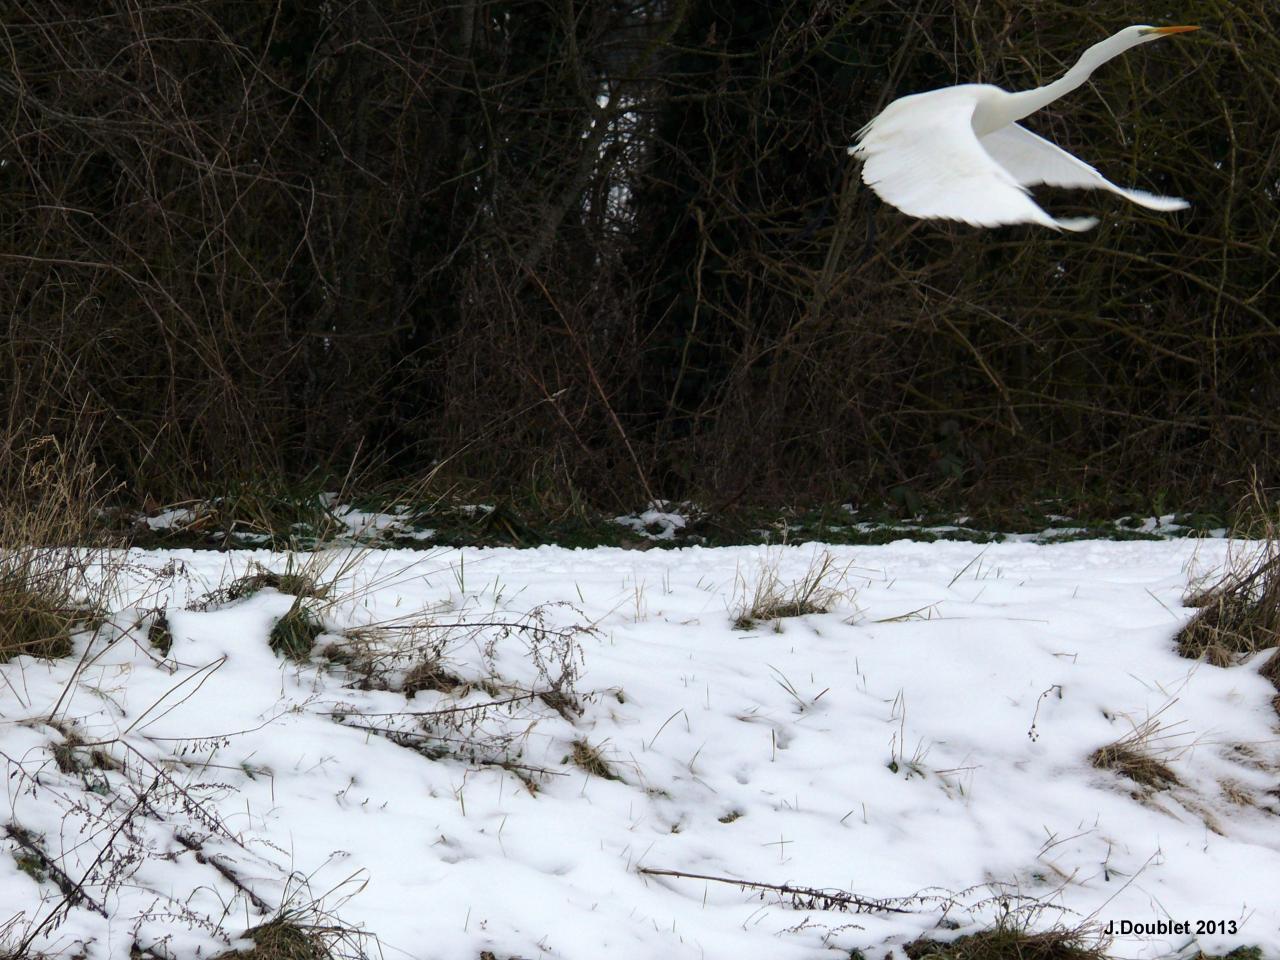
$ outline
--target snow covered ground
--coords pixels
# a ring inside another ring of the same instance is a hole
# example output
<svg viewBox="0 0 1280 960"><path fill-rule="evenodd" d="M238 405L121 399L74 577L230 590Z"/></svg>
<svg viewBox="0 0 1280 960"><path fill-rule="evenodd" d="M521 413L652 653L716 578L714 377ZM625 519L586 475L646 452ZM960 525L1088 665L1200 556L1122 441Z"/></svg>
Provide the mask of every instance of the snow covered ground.
<svg viewBox="0 0 1280 960"><path fill-rule="evenodd" d="M309 601L326 626L306 664L277 656L267 639L296 598L270 588L231 599L215 590L265 565L283 571L287 558L264 553L132 552L116 575L110 623L54 664L23 658L0 666L0 753L8 786L0 811L12 855L0 857L0 927L48 952L125 959L134 945L163 957L210 955L281 906L318 900L337 920L375 935L384 958L717 958L886 957L923 933L945 939L1017 910L1037 924L1224 921L1236 933L1118 937L1110 948L1117 957L1187 956L1251 943L1280 956L1280 746L1271 688L1251 662L1226 670L1178 658L1171 637L1192 612L1180 605L1190 575L1224 561L1226 542L945 543L830 548L828 610L745 627L744 608L764 582L786 589L822 563L822 548L374 551L330 557L328 598ZM1153 790L1089 763L1094 751L1137 731L1178 777L1178 785ZM168 655L147 642L160 609L167 609ZM77 905L56 912L69 878L83 895ZM835 899L817 900L768 884L823 889ZM874 899L891 909L843 909Z"/></svg>

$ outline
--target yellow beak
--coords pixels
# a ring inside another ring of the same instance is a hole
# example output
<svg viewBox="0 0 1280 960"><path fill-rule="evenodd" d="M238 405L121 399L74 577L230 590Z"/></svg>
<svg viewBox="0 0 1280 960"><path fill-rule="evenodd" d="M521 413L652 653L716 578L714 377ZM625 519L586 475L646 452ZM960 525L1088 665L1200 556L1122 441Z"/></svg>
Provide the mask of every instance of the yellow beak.
<svg viewBox="0 0 1280 960"><path fill-rule="evenodd" d="M1182 26L1154 27L1141 32L1164 36L1195 31L1199 29L1199 26L1191 25L1186 25Z"/></svg>

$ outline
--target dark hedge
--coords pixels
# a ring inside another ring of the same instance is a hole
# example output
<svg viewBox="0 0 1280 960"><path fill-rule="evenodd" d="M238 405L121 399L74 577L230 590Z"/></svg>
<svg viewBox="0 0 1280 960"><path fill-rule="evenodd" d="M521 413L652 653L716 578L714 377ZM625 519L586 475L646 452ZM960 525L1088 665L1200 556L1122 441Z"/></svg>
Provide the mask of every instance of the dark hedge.
<svg viewBox="0 0 1280 960"><path fill-rule="evenodd" d="M166 500L215 491L234 478L344 475L352 464L369 479L413 478L431 469L474 490L627 506L649 496L698 497L708 504L878 496L893 488L949 500L1018 500L1052 491L1205 500L1256 469L1264 483L1275 480L1280 424L1277 198L1280 176L1280 11L1273 2L851 2L371 0L182 0L128 3L11 0L0 26L0 450L45 434L91 436L97 460L135 496ZM1101 227L1076 236L1026 226L991 230L907 219L864 189L845 149L857 129L896 96L954 82L985 81L1020 89L1053 79L1088 45L1135 21L1202 24L1202 31L1134 49L1027 124L1122 183L1190 199L1191 211L1158 215L1106 194L1037 192L1056 214L1101 213Z"/></svg>

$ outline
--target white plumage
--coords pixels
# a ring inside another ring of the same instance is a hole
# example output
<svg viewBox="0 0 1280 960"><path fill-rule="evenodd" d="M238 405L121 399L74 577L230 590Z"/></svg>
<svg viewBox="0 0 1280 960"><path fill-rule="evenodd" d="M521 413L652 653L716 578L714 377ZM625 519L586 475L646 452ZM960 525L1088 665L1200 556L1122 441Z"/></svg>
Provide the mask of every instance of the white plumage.
<svg viewBox="0 0 1280 960"><path fill-rule="evenodd" d="M857 142L849 151L863 162L862 179L884 200L910 216L956 220L983 227L1029 222L1057 229L1084 230L1096 225L1096 218L1052 218L1031 197L1027 188L1037 185L1108 190L1142 206L1161 211L1184 209L1188 202L1115 185L1089 165L1014 122L1080 86L1098 66L1134 45L1197 28L1133 26L1089 48L1064 78L1046 86L1015 94L986 84L965 84L903 97L891 103L857 134Z"/></svg>

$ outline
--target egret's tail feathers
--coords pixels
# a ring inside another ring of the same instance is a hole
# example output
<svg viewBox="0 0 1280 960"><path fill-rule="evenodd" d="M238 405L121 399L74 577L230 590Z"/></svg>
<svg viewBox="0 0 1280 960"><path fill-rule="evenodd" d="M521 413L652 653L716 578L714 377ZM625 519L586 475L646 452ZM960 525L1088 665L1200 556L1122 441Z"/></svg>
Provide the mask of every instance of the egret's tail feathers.
<svg viewBox="0 0 1280 960"><path fill-rule="evenodd" d="M854 136L854 142L847 147L847 151L849 155L859 158L865 158L866 154L866 147L864 141L868 132L870 131L872 124L869 123L857 131Z"/></svg>
<svg viewBox="0 0 1280 960"><path fill-rule="evenodd" d="M1147 208L1159 211L1173 211L1185 209L1190 206L1189 202L1180 198L1157 195L1141 190L1129 188L1123 191L1122 195L1135 203Z"/></svg>
<svg viewBox="0 0 1280 960"><path fill-rule="evenodd" d="M1058 228L1071 231L1078 232L1085 231L1091 229L1097 225L1099 221L1097 217L1079 217L1077 218L1055 218L1053 222Z"/></svg>

